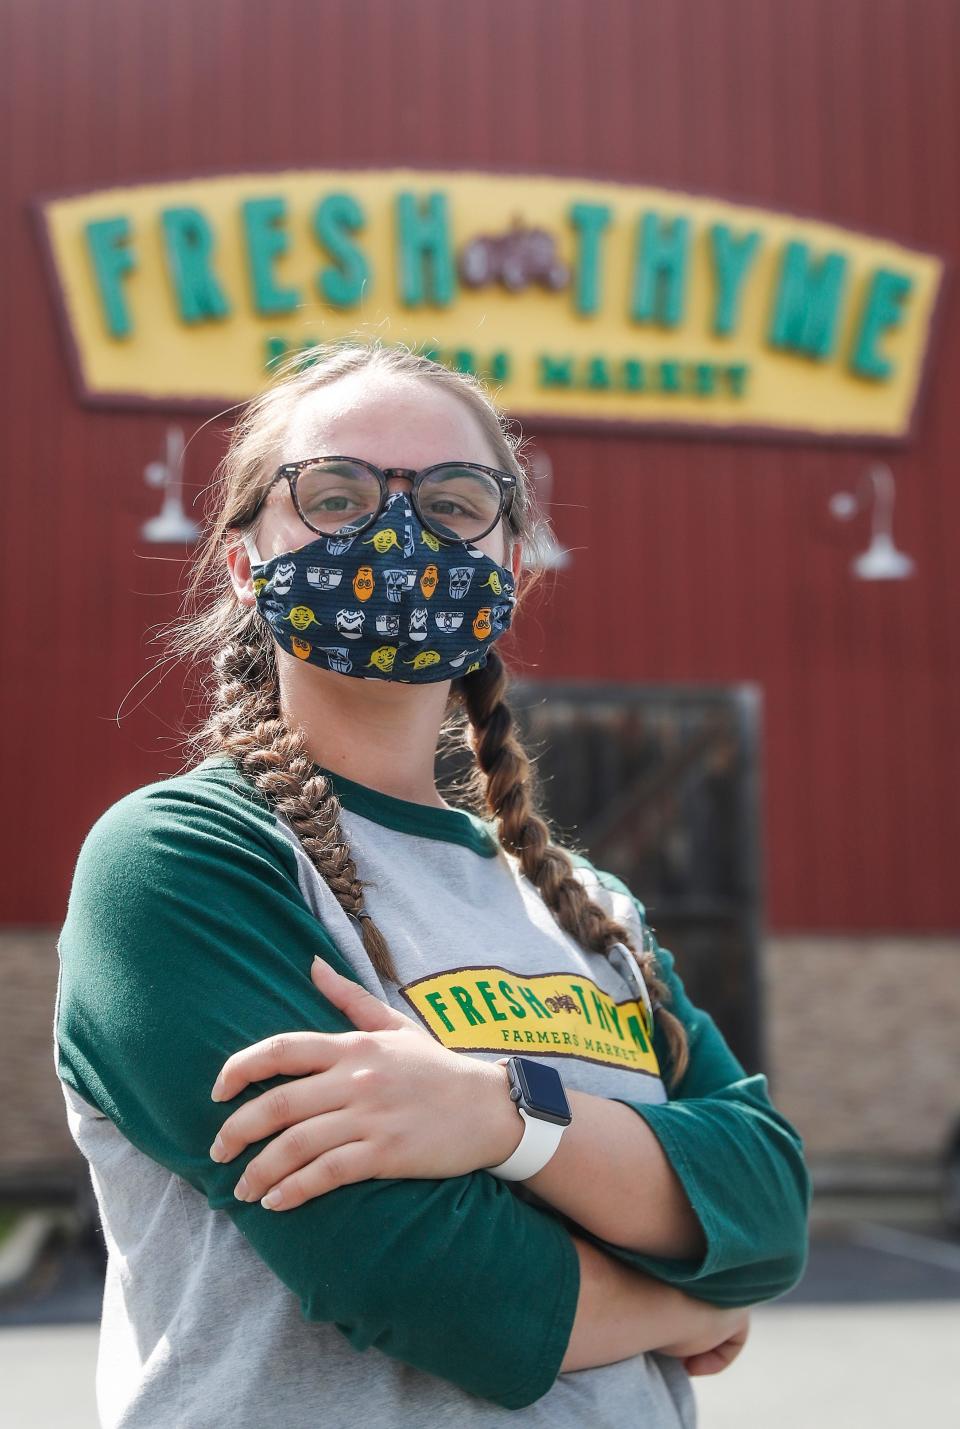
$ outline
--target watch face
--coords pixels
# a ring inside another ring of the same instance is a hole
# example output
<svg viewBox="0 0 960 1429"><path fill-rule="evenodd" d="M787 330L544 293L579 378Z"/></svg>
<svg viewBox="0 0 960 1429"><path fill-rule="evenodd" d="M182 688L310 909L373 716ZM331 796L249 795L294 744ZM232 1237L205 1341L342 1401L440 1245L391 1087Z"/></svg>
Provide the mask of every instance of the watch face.
<svg viewBox="0 0 960 1429"><path fill-rule="evenodd" d="M527 1110L545 1119L566 1125L573 1119L559 1072L554 1068L531 1059L522 1057L516 1057L512 1059Z"/></svg>

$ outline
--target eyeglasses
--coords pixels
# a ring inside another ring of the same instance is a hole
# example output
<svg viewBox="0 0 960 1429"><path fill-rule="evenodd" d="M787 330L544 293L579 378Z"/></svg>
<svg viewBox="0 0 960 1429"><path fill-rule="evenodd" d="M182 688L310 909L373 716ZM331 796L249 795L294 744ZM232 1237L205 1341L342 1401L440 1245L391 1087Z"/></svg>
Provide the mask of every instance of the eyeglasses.
<svg viewBox="0 0 960 1429"><path fill-rule="evenodd" d="M517 484L515 474L473 463L447 461L419 470L399 467L381 469L365 460L339 455L326 455L280 466L257 507L277 481L287 480L294 506L302 521L317 534L328 535L343 531L360 532L377 520L391 494L386 480L393 475L412 480L411 502L422 524L443 542L474 542L489 533L512 507Z"/></svg>

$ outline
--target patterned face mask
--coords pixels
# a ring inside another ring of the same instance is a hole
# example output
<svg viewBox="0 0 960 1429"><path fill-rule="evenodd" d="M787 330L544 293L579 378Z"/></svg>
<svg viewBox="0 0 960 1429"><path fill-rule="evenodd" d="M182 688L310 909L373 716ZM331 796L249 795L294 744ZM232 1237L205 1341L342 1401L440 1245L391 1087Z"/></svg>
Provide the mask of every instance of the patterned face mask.
<svg viewBox="0 0 960 1429"><path fill-rule="evenodd" d="M392 492L379 519L358 533L345 526L334 534L321 536L299 549L262 561L252 538L244 534L258 607L280 646L299 659L342 674L410 683L440 682L470 673L485 665L490 645L509 627L516 599L513 573L468 542L443 543L421 524L405 492Z"/></svg>

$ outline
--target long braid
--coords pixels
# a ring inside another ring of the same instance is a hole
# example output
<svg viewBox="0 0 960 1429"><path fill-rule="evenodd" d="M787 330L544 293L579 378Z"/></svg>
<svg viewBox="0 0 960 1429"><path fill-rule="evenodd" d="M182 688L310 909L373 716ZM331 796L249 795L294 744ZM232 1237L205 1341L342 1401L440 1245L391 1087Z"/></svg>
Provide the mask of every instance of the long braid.
<svg viewBox="0 0 960 1429"><path fill-rule="evenodd" d="M274 655L270 646L239 638L224 644L213 659L216 683L209 717L197 741L207 753L227 753L242 774L257 788L272 810L288 819L307 854L347 915L358 920L364 947L379 975L396 982L396 972L385 937L364 907L364 882L359 878L348 842L340 826L342 807L327 775L317 772L306 750L302 731L290 728L281 715Z"/></svg>
<svg viewBox="0 0 960 1429"><path fill-rule="evenodd" d="M602 954L618 940L633 949L670 1051L672 1069L669 1084L671 1090L682 1079L690 1057L684 1024L663 1005L670 1000L670 988L661 980L654 950L634 948L628 930L593 901L575 873L571 859L564 849L551 841L550 828L534 807L530 761L516 732L512 713L505 697L509 681L508 672L497 650L491 647L484 667L458 682L471 728L471 742L476 758L473 787L496 818L501 845L519 859L522 872L538 890L560 926L583 947Z"/></svg>

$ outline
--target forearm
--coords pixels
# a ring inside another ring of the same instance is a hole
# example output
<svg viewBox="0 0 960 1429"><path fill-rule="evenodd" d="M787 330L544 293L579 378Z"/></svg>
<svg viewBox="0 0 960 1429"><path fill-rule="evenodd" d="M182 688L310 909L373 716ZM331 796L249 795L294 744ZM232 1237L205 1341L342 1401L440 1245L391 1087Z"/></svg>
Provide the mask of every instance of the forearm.
<svg viewBox="0 0 960 1429"><path fill-rule="evenodd" d="M630 1269L574 1234L573 1240L580 1262L580 1288L575 1320L560 1369L560 1373L612 1363L665 1346L690 1335L702 1332L716 1322L720 1339L724 1313L640 1271Z"/></svg>
<svg viewBox="0 0 960 1429"><path fill-rule="evenodd" d="M653 1131L632 1109L619 1102L576 1091L567 1092L573 1118L546 1167L523 1183L542 1200L603 1240L647 1254L692 1259L703 1257L706 1247L703 1231L679 1180ZM522 1131L514 1104L509 1099L506 1067L499 1063L488 1065L492 1079L490 1113L503 1127L506 1147L518 1145Z"/></svg>
<svg viewBox="0 0 960 1429"><path fill-rule="evenodd" d="M707 1249L703 1231L680 1182L652 1129L624 1104L581 1092L567 1093L574 1119L564 1133L557 1151L543 1169L524 1183L540 1198L601 1238L642 1253L699 1260Z"/></svg>

